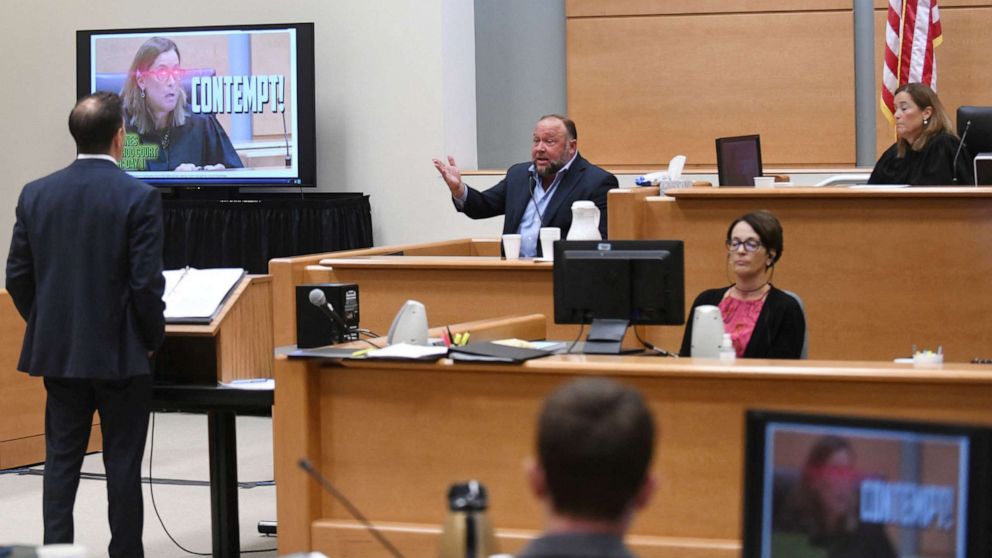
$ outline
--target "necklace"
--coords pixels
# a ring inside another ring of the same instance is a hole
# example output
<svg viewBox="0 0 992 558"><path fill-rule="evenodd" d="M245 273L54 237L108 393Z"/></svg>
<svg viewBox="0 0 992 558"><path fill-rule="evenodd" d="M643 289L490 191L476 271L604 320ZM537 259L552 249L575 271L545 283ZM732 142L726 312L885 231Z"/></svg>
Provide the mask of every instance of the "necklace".
<svg viewBox="0 0 992 558"><path fill-rule="evenodd" d="M170 143L171 127L165 131L165 132L160 139L160 145L163 150L168 149Z"/></svg>
<svg viewBox="0 0 992 558"><path fill-rule="evenodd" d="M768 284L767 282L754 289L748 290L744 290L739 287L736 283L733 285L734 289L738 291L741 294L749 294L754 293L764 288Z"/></svg>

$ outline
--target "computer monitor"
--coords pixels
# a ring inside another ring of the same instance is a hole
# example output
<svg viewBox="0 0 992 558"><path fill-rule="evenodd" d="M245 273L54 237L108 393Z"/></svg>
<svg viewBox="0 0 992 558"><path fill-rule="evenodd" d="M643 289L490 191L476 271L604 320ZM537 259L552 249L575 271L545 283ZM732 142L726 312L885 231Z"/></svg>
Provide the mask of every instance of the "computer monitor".
<svg viewBox="0 0 992 558"><path fill-rule="evenodd" d="M763 175L759 134L746 136L728 137L716 139L718 178L720 186L754 186L754 177Z"/></svg>
<svg viewBox="0 0 992 558"><path fill-rule="evenodd" d="M968 166L973 166L973 172L976 180L975 185L992 185L992 131L992 107L986 106L960 106L957 111L957 129L959 137L963 137L965 145L973 160ZM965 137L966 127L968 132Z"/></svg>
<svg viewBox="0 0 992 558"><path fill-rule="evenodd" d="M987 428L962 425L756 411L748 411L746 422L746 451L744 485L743 558L772 558L798 556L833 556L965 557L990 555L992 526L991 431Z"/></svg>
<svg viewBox="0 0 992 558"><path fill-rule="evenodd" d="M553 271L555 322L561 324L592 324L584 348L585 353L611 354L620 352L622 338L629 324L678 325L685 322L684 293L684 250L682 240L604 240L600 241L559 241L555 243Z"/></svg>

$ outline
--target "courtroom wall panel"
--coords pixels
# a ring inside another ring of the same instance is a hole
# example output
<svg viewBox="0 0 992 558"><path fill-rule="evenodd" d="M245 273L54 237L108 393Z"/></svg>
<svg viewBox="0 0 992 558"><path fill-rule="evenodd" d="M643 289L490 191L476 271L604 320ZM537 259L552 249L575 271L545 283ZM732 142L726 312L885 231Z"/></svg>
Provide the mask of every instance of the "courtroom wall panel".
<svg viewBox="0 0 992 558"><path fill-rule="evenodd" d="M715 166L715 137L760 133L765 166L842 167L856 165L855 132L853 5L851 0L757 0L746 2L723 0L618 0L610 2L567 0L567 88L569 112L580 126L583 155L601 165L640 168L661 166L676 154L686 154L689 168ZM992 1L948 0L940 4L945 43L937 50L939 85L943 100L952 113L961 104L992 104L992 72L988 71L987 53L992 51L992 36L983 30L992 19ZM885 1L875 0L875 76L878 91L883 55ZM892 128L876 105L878 154L892 143Z"/></svg>
<svg viewBox="0 0 992 558"><path fill-rule="evenodd" d="M566 0L567 17L591 17L671 14L702 14L725 13L798 11L827 10L850 10L852 5L852 0L749 0L745 2L738 0L613 0L606 2L599 0Z"/></svg>
<svg viewBox="0 0 992 558"><path fill-rule="evenodd" d="M846 166L854 162L853 21L850 8L842 10L643 15L634 17L568 18L567 28L569 112L580 126L581 149L586 157L600 165L658 166L678 154L686 154L688 166L715 166L715 137L761 133L764 164L771 167L791 164Z"/></svg>

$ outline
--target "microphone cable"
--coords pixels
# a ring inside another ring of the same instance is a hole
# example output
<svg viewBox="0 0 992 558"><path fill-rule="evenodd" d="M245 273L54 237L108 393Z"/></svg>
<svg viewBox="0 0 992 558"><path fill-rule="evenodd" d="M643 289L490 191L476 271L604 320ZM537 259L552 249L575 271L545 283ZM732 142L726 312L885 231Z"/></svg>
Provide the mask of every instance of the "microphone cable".
<svg viewBox="0 0 992 558"><path fill-rule="evenodd" d="M574 348L581 338L584 331L585 325L584 320L581 324L580 329L578 334L571 344L565 354L571 354Z"/></svg>
<svg viewBox="0 0 992 558"><path fill-rule="evenodd" d="M636 325L635 324L632 328L637 339L646 349L653 351L658 356L677 358L681 357L676 353L672 353L649 342L641 338Z"/></svg>
<svg viewBox="0 0 992 558"><path fill-rule="evenodd" d="M531 186L529 189L530 199L533 204L539 219L539 222L543 225L544 224L543 215L537 202L534 196L534 192L537 186L537 178L532 176Z"/></svg>
<svg viewBox="0 0 992 558"><path fill-rule="evenodd" d="M312 463L308 458L302 457L297 462L298 466L319 483L324 490L329 493L345 507L351 515L360 521L363 525L390 554L396 558L405 558L395 546L394 547L357 508L321 474L315 469Z"/></svg>
<svg viewBox="0 0 992 558"><path fill-rule="evenodd" d="M189 554L199 556L213 556L212 552L196 552L188 549L178 542L168 530L160 513L155 499L154 490L153 463L155 439L155 422L156 412L151 412L150 434L148 466L149 490L152 506L159 523L166 535L176 547ZM276 552L277 548L270 549L248 550L240 550L240 554L247 554L267 552Z"/></svg>

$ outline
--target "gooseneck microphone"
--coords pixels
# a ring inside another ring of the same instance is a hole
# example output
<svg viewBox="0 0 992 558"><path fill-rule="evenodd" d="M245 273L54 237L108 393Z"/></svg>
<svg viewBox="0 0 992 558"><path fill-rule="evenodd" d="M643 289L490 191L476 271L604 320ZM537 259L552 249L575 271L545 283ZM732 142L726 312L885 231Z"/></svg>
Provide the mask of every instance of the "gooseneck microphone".
<svg viewBox="0 0 992 558"><path fill-rule="evenodd" d="M327 300L325 293L321 289L314 288L309 293L308 297L311 304L321 309L326 315L343 328L343 332L347 331L348 327L344 321Z"/></svg>
<svg viewBox="0 0 992 558"><path fill-rule="evenodd" d="M361 522L372 535L396 558L405 558L369 521L358 509L321 474L314 467L310 460L304 457L298 460L298 466L319 483L324 490L329 493L346 508L351 515Z"/></svg>
<svg viewBox="0 0 992 558"><path fill-rule="evenodd" d="M953 175L952 184L957 185L958 183L957 169L956 165L962 149L965 144L965 139L968 132L970 128L971 120L967 121L965 129L961 136L959 145L954 157L952 164Z"/></svg>

